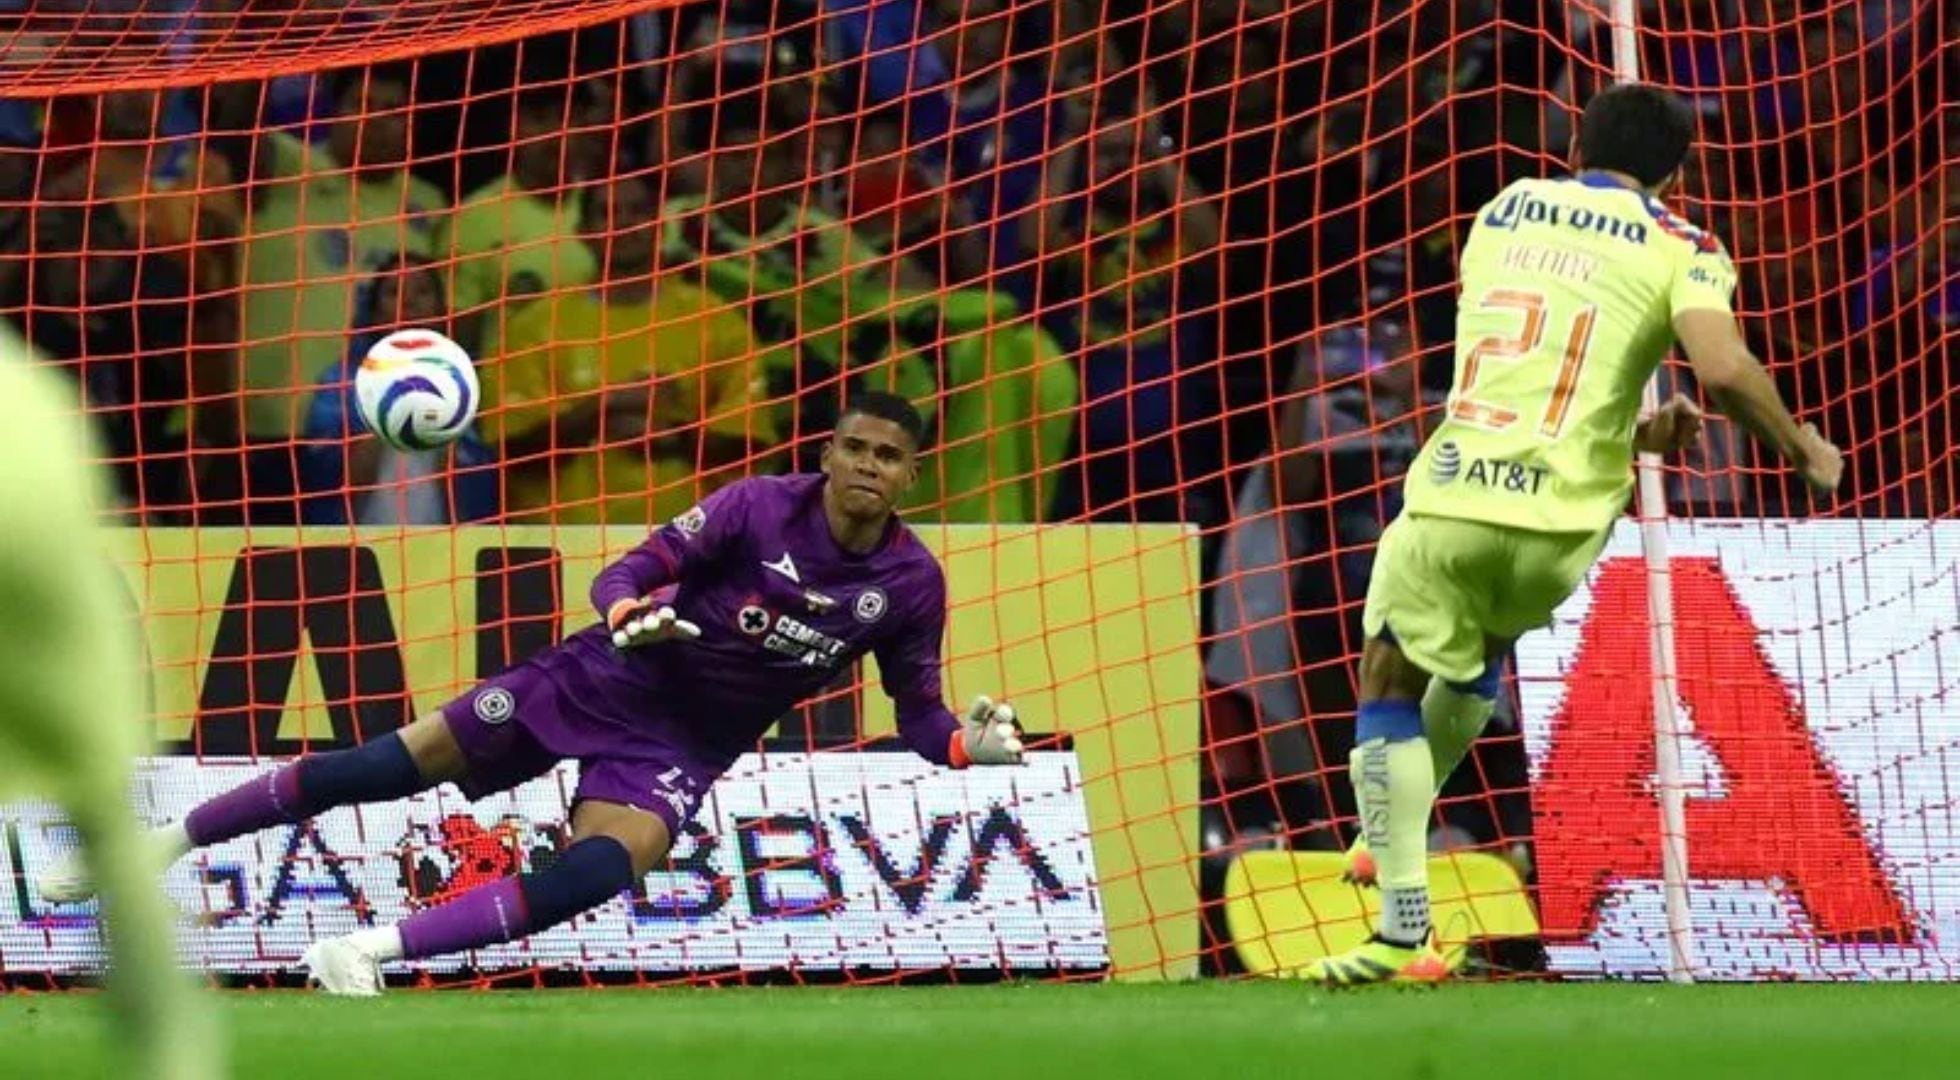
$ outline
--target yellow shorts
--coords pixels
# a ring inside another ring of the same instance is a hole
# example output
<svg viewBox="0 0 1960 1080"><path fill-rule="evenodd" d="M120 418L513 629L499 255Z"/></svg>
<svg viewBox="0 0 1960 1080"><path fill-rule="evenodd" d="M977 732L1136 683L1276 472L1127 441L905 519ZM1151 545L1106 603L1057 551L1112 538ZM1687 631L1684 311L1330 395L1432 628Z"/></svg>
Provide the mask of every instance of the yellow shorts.
<svg viewBox="0 0 1960 1080"><path fill-rule="evenodd" d="M1393 521L1381 538L1372 570L1364 611L1364 630L1369 639L1389 631L1405 655L1421 668L1452 682L1471 682L1484 671L1486 636L1511 639L1548 624L1555 610L1583 579L1608 539L1609 533L1539 533L1472 520L1405 514Z"/></svg>

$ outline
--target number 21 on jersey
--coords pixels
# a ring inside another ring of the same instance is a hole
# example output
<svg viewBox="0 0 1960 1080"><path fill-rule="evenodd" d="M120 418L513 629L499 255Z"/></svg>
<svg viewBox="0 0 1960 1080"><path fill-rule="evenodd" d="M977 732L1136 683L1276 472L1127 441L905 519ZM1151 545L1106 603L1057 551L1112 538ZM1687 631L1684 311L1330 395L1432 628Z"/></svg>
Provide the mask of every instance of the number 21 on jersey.
<svg viewBox="0 0 1960 1080"><path fill-rule="evenodd" d="M1548 323L1547 297L1539 291L1500 287L1486 292L1478 302L1479 309L1518 312L1522 317L1522 327L1516 337L1488 336L1479 340L1463 358L1459 382L1451 396L1450 418L1494 431L1507 429L1520 420L1519 411L1506 405L1474 396L1476 383L1486 364L1493 362L1515 362L1535 356L1543 342ZM1587 305L1576 310L1565 329L1564 345L1550 394L1538 420L1538 433L1546 438L1556 438L1564 424L1584 365L1598 311L1597 306Z"/></svg>

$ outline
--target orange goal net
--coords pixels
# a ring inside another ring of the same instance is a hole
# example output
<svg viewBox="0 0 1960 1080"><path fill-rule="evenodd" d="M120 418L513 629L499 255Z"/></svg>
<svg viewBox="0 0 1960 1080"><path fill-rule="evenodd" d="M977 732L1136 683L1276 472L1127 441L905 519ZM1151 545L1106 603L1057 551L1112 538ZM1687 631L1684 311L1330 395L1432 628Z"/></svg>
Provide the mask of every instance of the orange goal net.
<svg viewBox="0 0 1960 1080"><path fill-rule="evenodd" d="M591 4L544 0L71 1L28 4L0 57L0 342L71 377L114 479L120 564L145 633L155 754L142 764L139 809L159 822L282 761L383 736L597 619L583 599L598 569L736 479L811 470L851 393L887 389L922 410L929 445L903 513L946 568L948 702L986 693L1014 701L1032 735L1025 769L944 771L905 753L869 660L790 714L715 787L665 863L614 904L520 943L400 970L420 983L1280 975L1365 937L1375 896L1338 878L1357 825L1349 778L1362 602L1375 547L1452 379L1456 259L1481 207L1512 179L1564 172L1579 107L1629 63L1694 106L1698 143L1671 207L1718 235L1737 259L1744 330L1796 411L1847 450L1843 491L1819 502L1718 417L1700 449L1666 468L1668 575L1655 576L1631 515L1554 625L1517 646L1492 727L1442 788L1430 841L1438 934L1465 972L1656 976L1688 926L1702 973L1724 978L1953 976L1953 827L1954 426L1946 349L1960 300L1953 6L1912 0L1648 0L1620 36L1606 1L809 0ZM572 762L473 804L448 787L227 843L179 862L165 879L199 963L247 979L288 978L308 941L427 908L485 880L547 866L568 845ZM433 452L393 451L365 432L350 384L369 346L400 327L441 330L474 356L483 397L465 436ZM43 902L30 880L74 840L51 806L0 806L0 980L66 979L100 962L93 907ZM1648 589L1670 589L1680 726L1656 755ZM1657 788L1687 793L1684 891L1663 885ZM1702 397L1685 365L1668 363L1661 389Z"/></svg>

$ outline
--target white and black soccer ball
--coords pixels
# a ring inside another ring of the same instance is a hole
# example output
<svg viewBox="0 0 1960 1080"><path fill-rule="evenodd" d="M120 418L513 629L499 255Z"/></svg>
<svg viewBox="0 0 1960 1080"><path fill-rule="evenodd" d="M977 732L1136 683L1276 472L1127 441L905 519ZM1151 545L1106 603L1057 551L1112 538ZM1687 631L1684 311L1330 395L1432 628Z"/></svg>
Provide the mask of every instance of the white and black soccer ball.
<svg viewBox="0 0 1960 1080"><path fill-rule="evenodd" d="M400 451L431 450L460 438L476 415L481 394L472 359L462 347L441 333L422 329L403 329L392 332L376 342L363 359L354 379L355 400L368 429L384 442Z"/></svg>

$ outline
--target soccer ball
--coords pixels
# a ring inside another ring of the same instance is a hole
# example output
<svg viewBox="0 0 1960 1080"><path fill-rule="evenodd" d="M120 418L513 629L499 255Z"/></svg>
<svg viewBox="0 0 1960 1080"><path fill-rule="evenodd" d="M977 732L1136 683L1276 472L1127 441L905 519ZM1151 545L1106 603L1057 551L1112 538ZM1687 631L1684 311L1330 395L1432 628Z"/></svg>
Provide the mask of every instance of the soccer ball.
<svg viewBox="0 0 1960 1080"><path fill-rule="evenodd" d="M481 393L471 357L462 347L438 332L420 329L402 329L386 335L369 350L354 377L355 398L362 418L371 432L391 447L406 451L427 450L452 442L463 433L475 416Z"/></svg>

